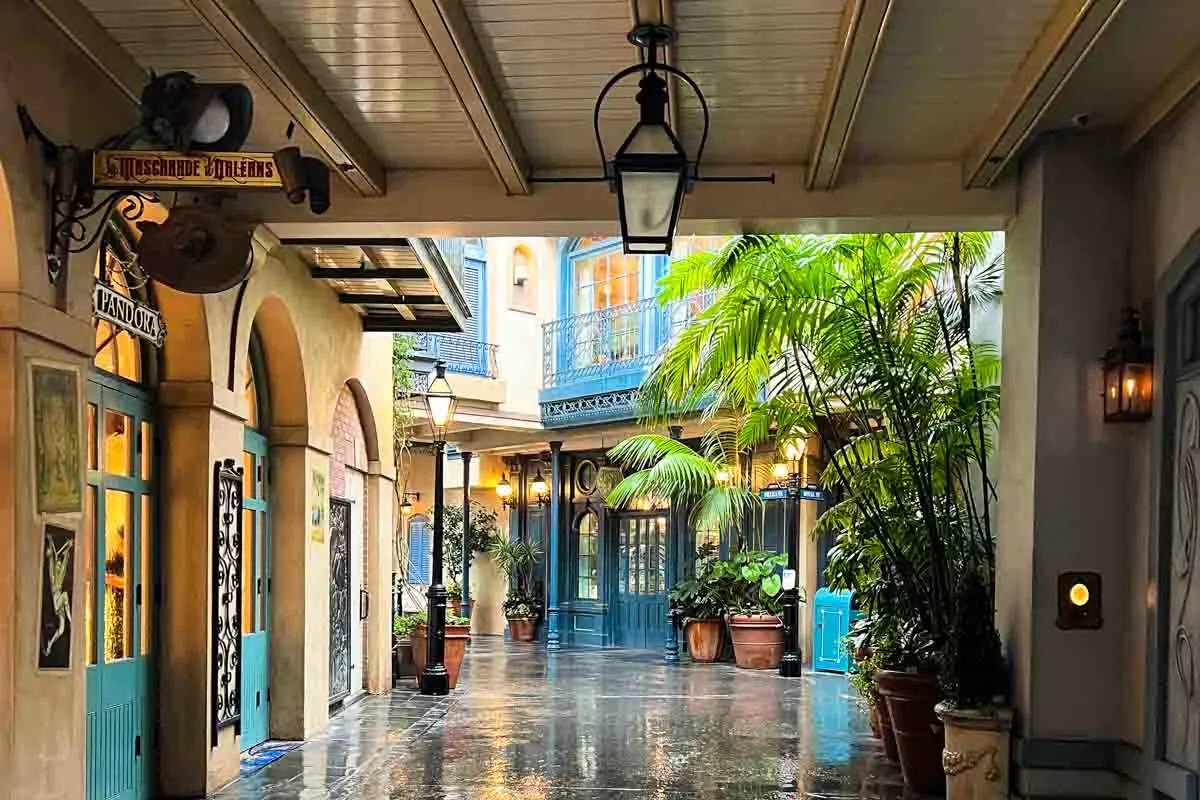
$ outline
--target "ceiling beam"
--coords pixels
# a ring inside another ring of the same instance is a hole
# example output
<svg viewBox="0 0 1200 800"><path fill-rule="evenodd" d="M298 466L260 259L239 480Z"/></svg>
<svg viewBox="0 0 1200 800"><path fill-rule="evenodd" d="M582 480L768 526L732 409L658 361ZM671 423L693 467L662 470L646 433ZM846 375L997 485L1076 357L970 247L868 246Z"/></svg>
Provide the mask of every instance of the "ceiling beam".
<svg viewBox="0 0 1200 800"><path fill-rule="evenodd" d="M35 4L100 69L112 80L117 87L133 101L135 105L140 105L141 92L148 78L145 71L110 35L79 0L34 0Z"/></svg>
<svg viewBox="0 0 1200 800"><path fill-rule="evenodd" d="M836 190L828 192L804 192L804 169L795 165L761 165L762 172L775 171L777 183L700 183L686 196L680 234L721 235L743 232L822 233L912 230L1003 230L1015 212L1014 182L1006 178L988 191L964 190L959 161L919 164L845 164ZM508 197L488 170L404 170L404 190L379 198L360 198L344 187L335 186L329 211L315 218L305 208L290 205L283 193L239 193L235 200L238 213L261 221L280 238L296 235L367 239L404 233L412 237L523 236L568 236L619 233L615 201L603 183L549 183L527 197ZM705 171L711 175L745 174L743 166L711 164ZM556 174L588 174L583 170Z"/></svg>
<svg viewBox="0 0 1200 800"><path fill-rule="evenodd" d="M337 293L338 301L344 304L389 305L443 305L444 301L442 297L436 294L426 295L409 295L399 294L395 295L352 293Z"/></svg>
<svg viewBox="0 0 1200 800"><path fill-rule="evenodd" d="M1128 152L1171 116L1200 86L1200 47L1196 47L1172 72L1155 91L1143 106L1136 111L1127 123L1122 135L1122 151Z"/></svg>
<svg viewBox="0 0 1200 800"><path fill-rule="evenodd" d="M454 319L422 320L410 320L398 317L383 317L372 315L363 316L363 332L446 332L457 333L462 331L462 327Z"/></svg>
<svg viewBox="0 0 1200 800"><path fill-rule="evenodd" d="M257 80L283 107L320 148L326 160L363 196L376 196L386 194L386 172L381 162L305 67L280 34L252 0L183 0L244 65Z"/></svg>
<svg viewBox="0 0 1200 800"><path fill-rule="evenodd" d="M510 195L526 195L530 193L531 164L478 41L474 30L460 0L409 0L423 30L487 159L490 168Z"/></svg>
<svg viewBox="0 0 1200 800"><path fill-rule="evenodd" d="M310 269L311 278L325 280L422 280L428 277L424 270L419 268L391 268L383 267L362 269L353 267L340 268L316 267Z"/></svg>
<svg viewBox="0 0 1200 800"><path fill-rule="evenodd" d="M1022 63L998 104L966 151L963 166L964 186L978 188L990 186L1009 161L1016 156L1032 134L1044 113L1123 6L1126 0L1063 0Z"/></svg>
<svg viewBox="0 0 1200 800"><path fill-rule="evenodd" d="M835 69L826 87L823 101L821 123L817 131L809 161L806 183L808 189L832 189L835 185L850 138L852 127L863 98L869 77L879 51L893 4L893 0L848 0L842 24L841 44Z"/></svg>

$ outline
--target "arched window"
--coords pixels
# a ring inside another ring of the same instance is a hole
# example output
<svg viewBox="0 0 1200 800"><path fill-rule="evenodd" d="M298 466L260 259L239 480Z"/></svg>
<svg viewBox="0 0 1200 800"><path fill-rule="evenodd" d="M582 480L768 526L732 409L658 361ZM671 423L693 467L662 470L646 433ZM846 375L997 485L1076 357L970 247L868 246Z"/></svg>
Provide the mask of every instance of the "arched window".
<svg viewBox="0 0 1200 800"><path fill-rule="evenodd" d="M428 585L431 581L431 562L432 534L428 518L424 515L414 515L409 519L408 544L408 583Z"/></svg>
<svg viewBox="0 0 1200 800"><path fill-rule="evenodd" d="M95 330L95 352L93 364L98 369L134 383L143 382L142 343L135 336L105 320L97 319ZM112 245L106 243L97 262L94 275L97 280L105 283L113 289L126 297L134 298L122 261L118 257Z"/></svg>
<svg viewBox="0 0 1200 800"><path fill-rule="evenodd" d="M578 599L599 600L599 577L598 573L599 557L599 529L598 516L594 510L587 509L576 520L576 532L578 544L577 587L576 595Z"/></svg>
<svg viewBox="0 0 1200 800"><path fill-rule="evenodd" d="M517 310L535 313L537 309L538 280L539 272L536 258L531 248L525 244L519 244L514 247L511 257L510 270L509 305Z"/></svg>

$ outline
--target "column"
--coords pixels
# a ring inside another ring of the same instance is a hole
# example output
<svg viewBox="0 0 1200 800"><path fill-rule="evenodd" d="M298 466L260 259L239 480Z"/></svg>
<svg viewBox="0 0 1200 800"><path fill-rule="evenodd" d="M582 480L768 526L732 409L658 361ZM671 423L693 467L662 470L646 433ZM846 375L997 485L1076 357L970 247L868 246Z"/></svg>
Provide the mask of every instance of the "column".
<svg viewBox="0 0 1200 800"><path fill-rule="evenodd" d="M381 462L371 461L368 465L366 492L369 513L367 530L368 546L368 575L370 603L368 614L366 650L368 654L367 665L367 690L373 694L388 693L392 680L391 670L393 558L395 529L394 510L395 485L390 476L383 474Z"/></svg>
<svg viewBox="0 0 1200 800"><path fill-rule="evenodd" d="M1121 307L1130 303L1128 265L1130 215L1129 188L1115 145L1102 136L1052 135L1021 163L1017 214L1007 231L1003 318L1002 419L998 437L997 572L997 621L1011 667L1012 701L1017 711L1018 793L1050 796L1095 780L1096 754L1113 753L1113 743L1123 739L1122 699L1142 690L1125 657L1136 635L1125 611L1133 601L1129 583L1137 527L1129 482L1147 426L1105 424L1102 417L1100 357L1114 342ZM1056 627L1058 574L1073 570L1098 571L1103 579L1104 627L1094 631L1064 631Z"/></svg>
<svg viewBox="0 0 1200 800"><path fill-rule="evenodd" d="M678 562L682 556L680 543L684 540L683 529L686 524L686 509L681 509L678 502L672 500L669 513L666 568L665 573L667 593L673 588L678 578ZM678 632L675 619L669 608L668 600L667 619L668 623L664 651L664 660L668 663L679 663L679 653ZM671 439L680 441L682 433L682 426L670 426L668 430Z"/></svg>
<svg viewBox="0 0 1200 800"><path fill-rule="evenodd" d="M461 571L462 576L461 587L461 615L470 619L470 571L473 552L471 543L470 528L470 491L471 473L470 466L473 453L465 451L462 453L463 471L463 529L461 555L462 564Z"/></svg>
<svg viewBox="0 0 1200 800"><path fill-rule="evenodd" d="M551 452L550 521L547 537L547 558L549 567L547 629L547 648L551 653L560 650L559 612L560 594L559 580L560 570L560 555L563 551L560 539L562 535L561 516L562 476L562 441L554 441L550 444Z"/></svg>

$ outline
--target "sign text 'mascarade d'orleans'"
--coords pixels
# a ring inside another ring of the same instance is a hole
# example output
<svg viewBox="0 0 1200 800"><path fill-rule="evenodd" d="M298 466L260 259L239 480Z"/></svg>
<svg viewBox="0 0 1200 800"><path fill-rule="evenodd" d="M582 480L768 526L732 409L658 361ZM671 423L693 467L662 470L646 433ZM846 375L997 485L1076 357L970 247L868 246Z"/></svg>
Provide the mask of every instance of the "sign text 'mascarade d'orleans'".
<svg viewBox="0 0 1200 800"><path fill-rule="evenodd" d="M237 153L116 150L99 150L94 152L92 161L93 183L97 188L133 188L200 189L208 188L279 189L282 185L272 154L266 153Z"/></svg>
<svg viewBox="0 0 1200 800"><path fill-rule="evenodd" d="M95 315L157 346L161 346L165 335L165 329L160 312L142 303L133 300L119 293L106 284L98 282L95 285L93 298Z"/></svg>

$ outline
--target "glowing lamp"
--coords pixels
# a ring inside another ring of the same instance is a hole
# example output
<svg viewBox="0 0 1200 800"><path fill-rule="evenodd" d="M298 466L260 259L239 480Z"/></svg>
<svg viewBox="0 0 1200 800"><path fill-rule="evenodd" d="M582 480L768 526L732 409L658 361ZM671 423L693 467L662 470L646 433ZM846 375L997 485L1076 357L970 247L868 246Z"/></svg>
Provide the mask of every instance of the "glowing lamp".
<svg viewBox="0 0 1200 800"><path fill-rule="evenodd" d="M1153 395L1153 348L1144 343L1138 315L1134 308L1123 308L1117 344L1106 353L1103 360L1104 386L1104 418L1105 422L1142 421L1151 418Z"/></svg>

